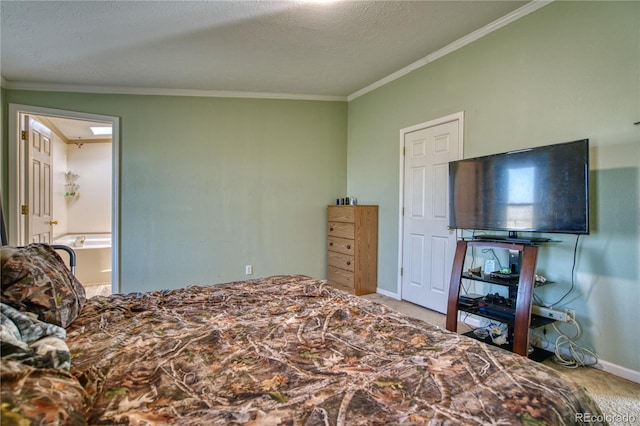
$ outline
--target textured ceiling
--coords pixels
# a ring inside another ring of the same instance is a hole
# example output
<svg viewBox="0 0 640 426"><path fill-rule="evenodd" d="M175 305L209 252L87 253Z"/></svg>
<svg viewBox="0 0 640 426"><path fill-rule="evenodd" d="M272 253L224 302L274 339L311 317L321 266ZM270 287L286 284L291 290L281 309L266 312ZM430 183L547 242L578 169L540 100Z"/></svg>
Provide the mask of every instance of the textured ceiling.
<svg viewBox="0 0 640 426"><path fill-rule="evenodd" d="M525 5L522 1L339 1L326 4L308 1L40 1L1 1L1 74L5 83L73 86L253 92L345 97L415 62Z"/></svg>

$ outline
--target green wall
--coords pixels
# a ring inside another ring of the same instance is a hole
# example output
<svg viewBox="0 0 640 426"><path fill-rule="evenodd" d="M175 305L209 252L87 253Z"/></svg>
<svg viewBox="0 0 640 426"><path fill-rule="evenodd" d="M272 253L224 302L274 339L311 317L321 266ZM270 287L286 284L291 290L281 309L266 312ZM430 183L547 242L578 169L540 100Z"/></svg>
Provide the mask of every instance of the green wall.
<svg viewBox="0 0 640 426"><path fill-rule="evenodd" d="M245 264L253 265L254 276L301 273L324 279L326 271L326 206L338 196L346 193L346 103L340 102L83 94L7 90L4 97L5 107L10 103L29 105L120 117L121 136L120 159L120 194L121 292L182 287L186 285L216 283L249 278L245 274Z"/></svg>
<svg viewBox="0 0 640 426"><path fill-rule="evenodd" d="M636 330L640 320L640 199L639 195L640 127L633 125L640 117L640 2L555 2L438 60L349 103L348 138L348 193L380 204L379 287L391 293L397 293L398 253L399 160L398 155L400 129L464 110L464 156L469 157L589 137L591 145L591 234L580 239L578 247L575 291L561 303L576 309L579 322L585 329L580 344L595 351L603 360L640 372L640 333ZM558 283L537 292L545 303L554 302L570 288L574 237L561 235L562 242L542 249L537 270ZM574 335L572 327L564 326L567 334Z"/></svg>

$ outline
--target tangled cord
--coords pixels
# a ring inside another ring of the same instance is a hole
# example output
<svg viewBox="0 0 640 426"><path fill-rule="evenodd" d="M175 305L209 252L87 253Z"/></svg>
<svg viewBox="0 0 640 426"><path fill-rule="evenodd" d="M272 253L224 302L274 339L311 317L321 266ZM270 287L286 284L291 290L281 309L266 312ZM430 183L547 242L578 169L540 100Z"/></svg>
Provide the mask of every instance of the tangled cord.
<svg viewBox="0 0 640 426"><path fill-rule="evenodd" d="M570 337L560 331L554 322L552 326L559 335L555 342L555 362L567 368L576 368L580 366L589 366L597 364L598 359L595 353L578 345L575 341L580 338L582 334L582 330L578 322L571 317L568 322L576 326L576 336ZM569 358L565 358L562 354L561 348L566 345L567 347L567 351L570 356ZM587 356L593 357L594 361L588 364L586 361Z"/></svg>

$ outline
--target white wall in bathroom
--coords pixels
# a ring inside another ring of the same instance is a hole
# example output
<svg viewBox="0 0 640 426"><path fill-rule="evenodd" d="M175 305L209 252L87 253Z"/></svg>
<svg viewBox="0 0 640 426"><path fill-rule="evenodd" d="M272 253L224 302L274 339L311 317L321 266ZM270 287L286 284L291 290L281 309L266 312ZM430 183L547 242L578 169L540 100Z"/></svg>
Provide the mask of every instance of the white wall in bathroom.
<svg viewBox="0 0 640 426"><path fill-rule="evenodd" d="M53 226L53 239L68 233L68 216L67 201L64 196L66 179L65 178L65 173L67 170L67 145L57 134L53 133L52 139L53 143L53 169L52 184L53 186L52 201L53 220L59 223Z"/></svg>
<svg viewBox="0 0 640 426"><path fill-rule="evenodd" d="M86 143L79 147L74 144L67 145L67 162L68 170L80 176L76 182L79 186L80 196L66 200L68 216L67 233L110 233L111 229L112 143Z"/></svg>

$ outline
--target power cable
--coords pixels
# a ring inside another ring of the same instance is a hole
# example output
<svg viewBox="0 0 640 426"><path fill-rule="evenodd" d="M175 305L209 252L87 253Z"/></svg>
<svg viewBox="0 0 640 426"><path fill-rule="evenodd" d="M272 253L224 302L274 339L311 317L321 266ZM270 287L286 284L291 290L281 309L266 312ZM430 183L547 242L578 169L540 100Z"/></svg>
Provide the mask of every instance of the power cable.
<svg viewBox="0 0 640 426"><path fill-rule="evenodd" d="M576 326L576 336L570 337L560 331L554 322L552 326L559 335L555 343L555 362L567 368L576 368L580 366L589 366L597 364L598 359L595 353L578 345L575 341L581 337L582 330L578 322L575 319L571 318L568 322ZM571 356L567 358L562 354L562 348L566 346L566 352ZM587 363L587 356L593 357L594 361L590 363Z"/></svg>
<svg viewBox="0 0 640 426"><path fill-rule="evenodd" d="M575 271L577 255L577 248L580 235L577 235L574 247L573 256L573 263L571 271L571 287L559 300L554 303L549 305L544 305L547 307L552 307L558 304L563 300L570 294L571 294L574 289L575 285Z"/></svg>

